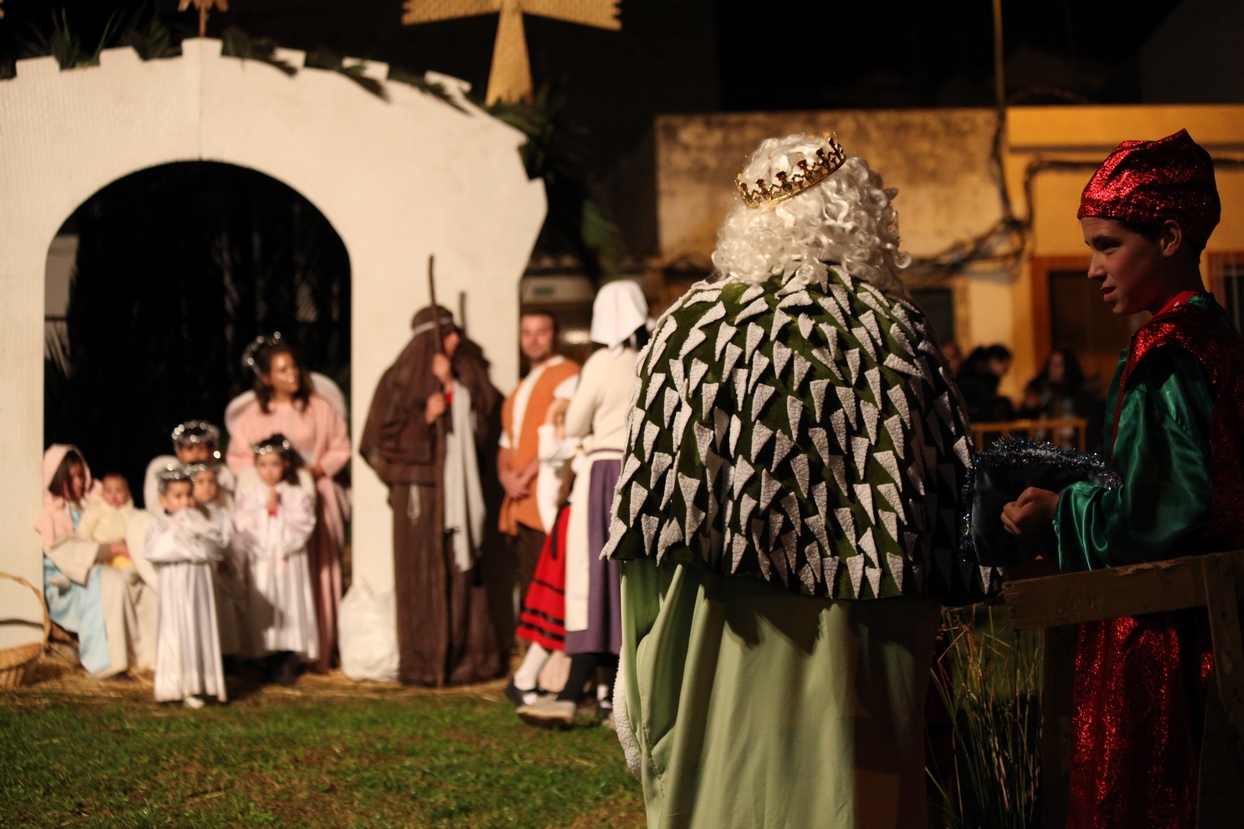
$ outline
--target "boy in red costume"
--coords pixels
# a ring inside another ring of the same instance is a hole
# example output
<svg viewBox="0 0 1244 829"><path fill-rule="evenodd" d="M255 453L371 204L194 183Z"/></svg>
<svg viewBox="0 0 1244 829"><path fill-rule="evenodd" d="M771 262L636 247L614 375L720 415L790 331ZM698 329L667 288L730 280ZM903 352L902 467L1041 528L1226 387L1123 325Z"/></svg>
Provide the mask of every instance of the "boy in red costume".
<svg viewBox="0 0 1244 829"><path fill-rule="evenodd" d="M1061 570L1075 571L1156 561L1196 553L1244 548L1244 345L1225 312L1202 286L1198 259L1221 213L1211 158L1184 130L1158 141L1125 141L1106 160L1084 190L1078 215L1092 258L1088 273L1116 315L1154 314L1133 337L1115 372L1107 408L1107 459L1124 481L1116 490L1079 482L1059 494L1031 487L1003 510L1002 522L1013 534L1030 535L1055 530ZM1194 827L1205 698L1213 662L1206 610L1196 609L1118 618L1082 625L1077 643L1068 827Z"/></svg>

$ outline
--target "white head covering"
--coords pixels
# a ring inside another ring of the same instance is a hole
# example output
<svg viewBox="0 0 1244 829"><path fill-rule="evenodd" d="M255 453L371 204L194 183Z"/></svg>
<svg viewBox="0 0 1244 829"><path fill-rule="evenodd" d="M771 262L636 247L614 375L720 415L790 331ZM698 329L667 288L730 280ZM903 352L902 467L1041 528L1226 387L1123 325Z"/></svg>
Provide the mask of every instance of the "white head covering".
<svg viewBox="0 0 1244 829"><path fill-rule="evenodd" d="M648 305L638 284L630 279L621 279L607 283L600 288L595 298L590 334L592 341L613 348L624 342L639 328L646 325L648 320Z"/></svg>

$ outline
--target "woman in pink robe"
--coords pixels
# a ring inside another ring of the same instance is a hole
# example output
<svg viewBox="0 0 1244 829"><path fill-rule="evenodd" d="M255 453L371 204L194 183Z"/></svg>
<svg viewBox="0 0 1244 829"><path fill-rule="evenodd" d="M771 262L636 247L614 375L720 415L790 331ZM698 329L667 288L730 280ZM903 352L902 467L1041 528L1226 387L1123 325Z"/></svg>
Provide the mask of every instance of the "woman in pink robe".
<svg viewBox="0 0 1244 829"><path fill-rule="evenodd" d="M343 395L328 378L305 371L293 347L279 340L269 340L254 353L255 389L238 397L228 405L224 419L230 436L226 462L241 484L241 474L253 466L254 454L250 446L276 433L284 434L301 457L316 483L316 528L308 547L309 559L319 630L320 654L312 669L322 673L329 671L336 644L338 610L342 594L341 560L349 505L347 494L333 479L349 462L351 452Z"/></svg>

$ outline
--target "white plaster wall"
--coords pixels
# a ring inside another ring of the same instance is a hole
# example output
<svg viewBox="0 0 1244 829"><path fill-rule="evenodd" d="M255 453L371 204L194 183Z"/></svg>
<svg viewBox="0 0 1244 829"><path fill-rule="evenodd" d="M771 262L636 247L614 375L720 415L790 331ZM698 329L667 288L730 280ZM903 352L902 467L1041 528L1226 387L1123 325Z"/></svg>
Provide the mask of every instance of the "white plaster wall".
<svg viewBox="0 0 1244 829"><path fill-rule="evenodd" d="M386 102L337 73L301 68L302 53L285 51L281 55L301 69L291 77L264 63L221 57L219 40L185 40L182 57L142 63L130 48L104 51L100 66L62 72L51 57L19 62L16 79L0 82L0 411L0 569L40 581L40 549L30 523L41 502L44 274L49 245L60 225L79 204L110 182L141 169L177 161L209 160L249 167L286 183L316 205L340 234L350 258L352 282L352 436L356 445L376 381L408 340L410 316L428 301L427 255L436 254L438 299L455 309L459 291L466 293L471 335L492 361L494 382L505 390L516 384L518 285L547 208L542 183L527 180L518 152L524 136L466 102L456 81L444 78L459 109L402 83L384 83ZM354 464L354 577L378 590L392 587L391 522L384 489L364 463ZM384 65L371 65L368 72L383 78Z"/></svg>

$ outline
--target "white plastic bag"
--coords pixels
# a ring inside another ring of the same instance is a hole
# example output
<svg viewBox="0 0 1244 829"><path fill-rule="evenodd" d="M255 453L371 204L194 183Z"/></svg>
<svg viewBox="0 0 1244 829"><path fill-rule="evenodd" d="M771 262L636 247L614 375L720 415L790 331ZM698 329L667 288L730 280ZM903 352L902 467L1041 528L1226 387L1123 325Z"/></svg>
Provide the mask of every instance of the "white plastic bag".
<svg viewBox="0 0 1244 829"><path fill-rule="evenodd" d="M394 594L391 590L376 595L366 585L354 584L341 602L339 616L339 649L342 669L346 676L355 681L365 680L391 682L397 680L399 659L396 632L396 615Z"/></svg>

